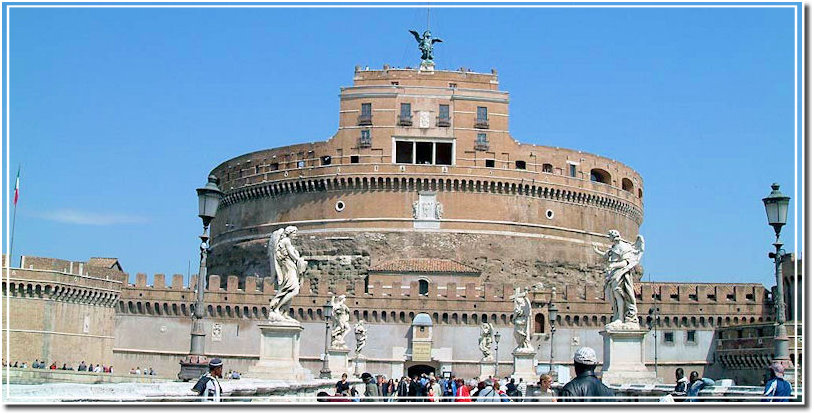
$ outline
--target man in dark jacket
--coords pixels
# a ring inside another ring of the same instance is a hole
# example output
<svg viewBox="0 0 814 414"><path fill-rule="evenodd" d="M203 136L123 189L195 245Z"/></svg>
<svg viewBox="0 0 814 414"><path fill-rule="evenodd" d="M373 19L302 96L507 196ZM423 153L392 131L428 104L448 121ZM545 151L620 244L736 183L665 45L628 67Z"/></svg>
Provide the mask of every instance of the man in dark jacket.
<svg viewBox="0 0 814 414"><path fill-rule="evenodd" d="M418 379L418 375L414 375L409 385L408 396L413 398L409 398L409 401L414 402L418 402L424 400L418 397L423 396L423 387Z"/></svg>
<svg viewBox="0 0 814 414"><path fill-rule="evenodd" d="M366 372L362 374L361 378L365 384L365 390L364 395L366 398L362 401L369 402L380 402L382 401L380 397L381 395L380 389L376 383L376 381L371 374Z"/></svg>
<svg viewBox="0 0 814 414"><path fill-rule="evenodd" d="M577 350L574 356L574 362L576 377L563 387L557 400L567 402L615 402L614 392L606 386L595 376L594 369L598 363L595 351L589 347L582 347Z"/></svg>
<svg viewBox="0 0 814 414"><path fill-rule="evenodd" d="M397 389L398 401L403 402L408 401L407 396L409 395L410 383L410 379L406 376L401 378L401 382L400 380Z"/></svg>

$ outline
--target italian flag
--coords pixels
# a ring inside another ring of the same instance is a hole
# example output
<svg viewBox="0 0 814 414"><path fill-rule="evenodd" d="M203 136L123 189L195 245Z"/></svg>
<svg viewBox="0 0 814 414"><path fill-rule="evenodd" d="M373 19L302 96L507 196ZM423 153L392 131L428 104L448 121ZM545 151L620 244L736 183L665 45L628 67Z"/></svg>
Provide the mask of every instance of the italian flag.
<svg viewBox="0 0 814 414"><path fill-rule="evenodd" d="M14 197L14 205L16 206L19 197L20 177L20 167L18 167L18 170L15 184Z"/></svg>

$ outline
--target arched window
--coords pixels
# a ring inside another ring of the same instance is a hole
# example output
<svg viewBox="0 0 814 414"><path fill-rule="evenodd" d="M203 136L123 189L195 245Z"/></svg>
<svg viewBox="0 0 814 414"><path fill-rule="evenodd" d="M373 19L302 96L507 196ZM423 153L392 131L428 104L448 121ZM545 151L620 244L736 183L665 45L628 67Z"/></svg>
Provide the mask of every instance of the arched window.
<svg viewBox="0 0 814 414"><path fill-rule="evenodd" d="M611 184L611 175L607 171L597 168L590 170L590 177L591 181L604 183L605 184Z"/></svg>
<svg viewBox="0 0 814 414"><path fill-rule="evenodd" d="M419 294L424 296L428 295L428 282L429 281L421 279L423 280L419 280Z"/></svg>
<svg viewBox="0 0 814 414"><path fill-rule="evenodd" d="M630 179L626 178L622 178L622 188L624 191L633 192L633 183Z"/></svg>
<svg viewBox="0 0 814 414"><path fill-rule="evenodd" d="M544 333L545 329L545 315L541 313L538 313L535 317L535 327L534 332L537 333Z"/></svg>

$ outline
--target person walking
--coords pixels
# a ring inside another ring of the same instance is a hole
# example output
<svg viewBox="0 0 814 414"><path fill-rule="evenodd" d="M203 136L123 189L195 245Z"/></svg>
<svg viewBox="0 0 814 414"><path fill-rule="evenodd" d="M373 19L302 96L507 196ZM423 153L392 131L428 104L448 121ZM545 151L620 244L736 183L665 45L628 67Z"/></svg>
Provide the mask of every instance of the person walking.
<svg viewBox="0 0 814 414"><path fill-rule="evenodd" d="M697 371L692 371L690 375L689 382L689 388L687 394L688 397L686 401L689 402L696 402L699 400L696 397L699 395L700 391L704 389L705 387L714 385L714 381L711 379L705 377L701 377Z"/></svg>
<svg viewBox="0 0 814 414"><path fill-rule="evenodd" d="M410 384L411 382L409 378L404 375L399 382L397 389L397 401L404 402L408 401L408 398L410 390Z"/></svg>
<svg viewBox="0 0 814 414"><path fill-rule="evenodd" d="M343 373L341 377L341 380L337 382L335 387L336 389L336 394L342 394L347 391L349 391L350 386L347 380L347 374Z"/></svg>
<svg viewBox="0 0 814 414"><path fill-rule="evenodd" d="M209 371L200 377L196 384L192 389L194 391L201 397L201 401L221 402L222 389L217 379L218 378L222 377L223 362L218 358L213 358L208 365Z"/></svg>
<svg viewBox="0 0 814 414"><path fill-rule="evenodd" d="M370 373L366 372L362 374L361 378L365 384L365 390L364 394L365 398L363 401L368 402L380 402L381 393L380 388L376 383L376 381Z"/></svg>
<svg viewBox="0 0 814 414"><path fill-rule="evenodd" d="M457 379L457 390L455 396L455 402L470 402L472 401L470 397L470 391L469 387L465 384L463 379Z"/></svg>
<svg viewBox="0 0 814 414"><path fill-rule="evenodd" d="M571 402L595 401L610 402L615 401L614 392L600 381L595 375L594 370L598 362L595 351L589 347L581 347L576 352L574 356L574 366L576 374L575 378L563 386L558 401Z"/></svg>
<svg viewBox="0 0 814 414"><path fill-rule="evenodd" d="M785 367L779 362L774 362L769 366L770 378L765 387L764 392L764 397L760 402L788 402L792 392L792 388L790 383L784 379L784 375Z"/></svg>
<svg viewBox="0 0 814 414"><path fill-rule="evenodd" d="M479 390L476 402L499 402L500 399L494 387L498 382L494 380L488 380L483 383L484 385L483 389ZM480 389L480 383L479 386Z"/></svg>

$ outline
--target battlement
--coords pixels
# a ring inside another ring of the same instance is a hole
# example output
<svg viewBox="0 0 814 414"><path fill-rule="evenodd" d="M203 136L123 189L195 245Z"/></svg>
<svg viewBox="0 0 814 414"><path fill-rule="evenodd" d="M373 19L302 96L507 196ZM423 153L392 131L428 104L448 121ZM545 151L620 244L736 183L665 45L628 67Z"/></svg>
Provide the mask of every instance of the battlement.
<svg viewBox="0 0 814 414"><path fill-rule="evenodd" d="M467 283L461 286L455 283L439 284L427 283L427 293L421 293L419 284L416 280L408 285L385 285L376 280L370 282L366 288L364 280L342 283L324 282L313 284L306 277L301 286L300 296L323 296L344 294L348 297L383 298L429 298L433 297L460 300L509 300L515 289L515 285L492 283ZM728 305L735 304L747 304L762 305L769 302L769 292L763 285L754 283L656 283L634 283L637 302L644 304L687 304L691 303ZM180 274L173 275L170 284L164 274L155 274L149 286L147 274L137 273L135 283L125 286L126 296L138 293L149 295L153 292L176 291L194 291L197 283L197 275L192 275L188 283L184 285L184 276ZM239 288L237 275L226 276L226 288L221 288L221 275L209 275L206 292L252 295L273 295L275 291L272 281L268 278L246 277L245 288ZM571 286L555 293L555 302L582 303L592 303L605 302L604 293L598 286ZM532 302L549 302L552 290L533 285L530 294Z"/></svg>

